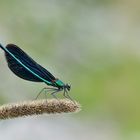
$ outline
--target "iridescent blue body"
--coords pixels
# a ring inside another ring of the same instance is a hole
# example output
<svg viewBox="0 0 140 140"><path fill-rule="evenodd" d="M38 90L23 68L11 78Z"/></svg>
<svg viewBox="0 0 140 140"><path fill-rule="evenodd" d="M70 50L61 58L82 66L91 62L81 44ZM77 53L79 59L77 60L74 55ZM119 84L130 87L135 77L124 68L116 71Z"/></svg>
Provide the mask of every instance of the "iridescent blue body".
<svg viewBox="0 0 140 140"><path fill-rule="evenodd" d="M4 48L1 44L0 47L1 48L4 50L6 59L8 64L8 66L13 73L19 77L26 80L36 82L43 82L50 86L55 87L53 88L43 88L45 89L50 89L54 92L50 93L55 97L57 97L54 95L58 92L63 90L64 92L64 96L69 98L71 99L67 92L70 90L70 86L67 84L65 84L60 80L56 78L47 70L43 67L37 63L28 55L22 50L17 46L13 44L9 44L5 47Z"/></svg>

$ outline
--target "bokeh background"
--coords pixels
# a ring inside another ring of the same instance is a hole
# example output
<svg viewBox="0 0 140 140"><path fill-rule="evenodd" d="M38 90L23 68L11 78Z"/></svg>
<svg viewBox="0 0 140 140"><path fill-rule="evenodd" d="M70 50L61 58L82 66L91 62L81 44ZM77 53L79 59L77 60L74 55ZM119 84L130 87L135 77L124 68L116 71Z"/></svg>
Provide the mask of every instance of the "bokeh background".
<svg viewBox="0 0 140 140"><path fill-rule="evenodd" d="M52 115L45 115L37 117L22 118L11 120L0 121L0 139L5 140L71 140L140 140L140 38L140 18L139 14L140 10L140 2L135 0L75 0L23 0L0 0L0 41L4 46L9 43L13 43L17 45L27 52L30 56L56 76L66 83L71 84L72 88L70 94L75 100L79 101L82 106L82 111L76 114ZM33 99L45 84L29 82L16 77L8 68L5 60L3 51L1 49L0 54L0 104Z"/></svg>

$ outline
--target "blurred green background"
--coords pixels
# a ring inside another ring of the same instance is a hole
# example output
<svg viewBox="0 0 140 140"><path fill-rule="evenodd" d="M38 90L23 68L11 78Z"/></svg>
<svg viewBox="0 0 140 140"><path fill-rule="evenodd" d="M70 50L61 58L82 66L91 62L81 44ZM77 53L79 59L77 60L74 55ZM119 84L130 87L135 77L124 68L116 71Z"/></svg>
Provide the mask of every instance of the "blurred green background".
<svg viewBox="0 0 140 140"><path fill-rule="evenodd" d="M57 77L66 83L71 84L72 88L70 94L75 100L79 101L82 106L82 111L77 114L58 115L54 116L44 116L3 121L0 122L0 139L7 140L23 140L21 139L32 140L66 139L81 140L120 140L124 139L129 140L140 140L140 52L140 18L139 14L140 8L140 2L128 0L116 0L112 1L108 0L41 0L14 0L10 1L6 0L0 0L0 41L4 46L9 43L13 43L17 45L27 52L33 59L46 68ZM0 100L1 104L23 100L33 99L39 91L45 86L44 84L29 82L16 77L8 68L4 56L3 51L0 51Z"/></svg>

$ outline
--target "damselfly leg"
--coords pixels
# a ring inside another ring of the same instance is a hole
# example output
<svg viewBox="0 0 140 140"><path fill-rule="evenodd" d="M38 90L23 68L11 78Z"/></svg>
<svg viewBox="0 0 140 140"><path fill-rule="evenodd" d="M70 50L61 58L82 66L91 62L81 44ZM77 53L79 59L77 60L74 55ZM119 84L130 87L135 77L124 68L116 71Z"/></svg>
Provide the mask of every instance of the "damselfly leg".
<svg viewBox="0 0 140 140"><path fill-rule="evenodd" d="M56 96L57 93L63 90L61 89L56 89L56 91L52 92L51 95L56 99L58 99Z"/></svg>
<svg viewBox="0 0 140 140"><path fill-rule="evenodd" d="M57 93L62 91L63 89L51 88L44 87L37 95L35 99L36 100L45 90L45 95L47 99L47 94L51 93L49 94L51 95L56 99L58 99L56 95ZM64 91L63 95L65 95L63 96L69 99L74 102L74 101L70 96L67 91L67 90L64 89Z"/></svg>
<svg viewBox="0 0 140 140"><path fill-rule="evenodd" d="M46 97L47 99L47 94L51 91L56 91L58 89L54 88L50 88L44 87L37 95L35 99L36 100L41 94L41 92L42 94L44 90L45 92ZM48 90L47 91L47 89L48 89Z"/></svg>
<svg viewBox="0 0 140 140"><path fill-rule="evenodd" d="M74 102L74 101L70 96L67 91L68 90L64 90L64 94L63 92L64 97L68 98L69 99Z"/></svg>

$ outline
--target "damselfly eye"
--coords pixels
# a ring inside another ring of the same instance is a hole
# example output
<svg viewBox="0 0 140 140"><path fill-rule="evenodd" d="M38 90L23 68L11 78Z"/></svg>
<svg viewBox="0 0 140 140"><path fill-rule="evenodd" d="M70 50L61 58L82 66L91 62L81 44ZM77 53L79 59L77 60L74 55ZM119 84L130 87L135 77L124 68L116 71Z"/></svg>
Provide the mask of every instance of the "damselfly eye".
<svg viewBox="0 0 140 140"><path fill-rule="evenodd" d="M71 88L71 86L67 84L66 84L66 87L69 92Z"/></svg>

